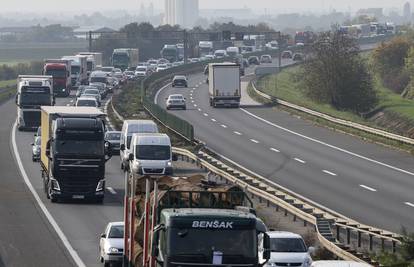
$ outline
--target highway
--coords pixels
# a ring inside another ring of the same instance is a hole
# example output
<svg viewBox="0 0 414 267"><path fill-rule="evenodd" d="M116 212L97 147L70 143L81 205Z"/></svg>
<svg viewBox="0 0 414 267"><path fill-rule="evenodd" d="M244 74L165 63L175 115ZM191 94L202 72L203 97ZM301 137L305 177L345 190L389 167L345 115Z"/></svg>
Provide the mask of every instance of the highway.
<svg viewBox="0 0 414 267"><path fill-rule="evenodd" d="M366 142L361 139L320 127L282 111L269 107L250 105L255 102L244 95L247 106L236 109L213 108L209 106L207 85L203 74L189 75L189 88L175 88L167 87L158 94L157 102L165 107L165 99L169 94L180 93L187 97L187 111L176 110L168 111L193 124L196 137L213 150L238 164L311 200L362 223L397 232L401 230L402 225L414 231L414 159L409 154ZM251 68L246 73L252 72Z"/></svg>
<svg viewBox="0 0 414 267"><path fill-rule="evenodd" d="M98 261L98 242L100 234L104 231L106 224L111 221L123 221L123 214L124 176L119 167L119 156L114 156L106 165L106 194L104 204L86 203L82 202L62 203L52 203L46 197L43 191L41 177L41 168L39 162L32 162L31 157L31 144L33 141L33 132L22 132L16 131L15 133L18 152L21 158L24 170L27 174L29 179L43 203L60 228L67 239L80 258L81 262L77 266L85 266L92 267L103 266ZM10 114L10 123L16 116L15 114L16 110L15 105L10 103L1 107L4 114ZM69 105L74 98L72 95L70 98L57 98L57 105ZM39 244L39 249L51 248L51 244L61 242L56 235L51 243ZM15 168L10 168L14 163L6 163L2 162L2 164L8 164L6 170L10 169L16 172ZM8 140L10 135L10 126L6 132L7 139L3 138L1 140ZM53 264L38 264L32 266L57 266ZM49 251L47 251L48 257L58 257ZM16 204L10 203L12 206ZM32 220L29 216L28 220ZM47 224L46 220L43 224ZM52 230L50 234L54 234ZM25 256L26 259L30 258Z"/></svg>

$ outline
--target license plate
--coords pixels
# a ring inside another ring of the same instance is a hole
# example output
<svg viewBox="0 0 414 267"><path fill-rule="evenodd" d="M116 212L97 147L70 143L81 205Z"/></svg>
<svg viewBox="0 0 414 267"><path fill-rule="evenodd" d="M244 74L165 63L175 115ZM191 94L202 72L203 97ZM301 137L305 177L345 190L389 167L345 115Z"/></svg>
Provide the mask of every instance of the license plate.
<svg viewBox="0 0 414 267"><path fill-rule="evenodd" d="M83 199L86 197L83 195L73 195L72 198L75 199Z"/></svg>

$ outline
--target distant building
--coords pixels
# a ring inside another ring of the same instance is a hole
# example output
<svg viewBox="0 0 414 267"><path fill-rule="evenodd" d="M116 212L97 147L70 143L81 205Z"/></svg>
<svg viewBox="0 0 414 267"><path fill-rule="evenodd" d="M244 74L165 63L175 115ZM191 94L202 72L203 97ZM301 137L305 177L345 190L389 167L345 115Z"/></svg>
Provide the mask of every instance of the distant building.
<svg viewBox="0 0 414 267"><path fill-rule="evenodd" d="M381 19L383 16L383 8L368 8L364 9L361 9L357 11L357 16L361 16L366 15L364 16L374 17L378 19Z"/></svg>
<svg viewBox="0 0 414 267"><path fill-rule="evenodd" d="M165 0L165 12L164 23L171 25L179 25L185 28L190 28L194 26L199 17L199 0Z"/></svg>
<svg viewBox="0 0 414 267"><path fill-rule="evenodd" d="M406 2L403 7L403 12L404 22L411 22L411 6L409 2Z"/></svg>

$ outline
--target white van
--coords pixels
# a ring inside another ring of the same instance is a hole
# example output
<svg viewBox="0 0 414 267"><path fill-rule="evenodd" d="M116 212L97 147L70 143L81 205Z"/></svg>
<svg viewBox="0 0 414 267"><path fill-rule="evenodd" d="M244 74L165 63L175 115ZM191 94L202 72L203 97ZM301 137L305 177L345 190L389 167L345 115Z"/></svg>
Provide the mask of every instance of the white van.
<svg viewBox="0 0 414 267"><path fill-rule="evenodd" d="M133 176L152 175L173 175L173 168L172 161L176 160L172 155L172 149L169 136L165 134L144 134L140 133L138 134L134 134L132 138L130 150L131 152L128 157L130 170Z"/></svg>
<svg viewBox="0 0 414 267"><path fill-rule="evenodd" d="M226 50L227 56L234 57L236 57L239 53L239 48L237 47L228 47Z"/></svg>
<svg viewBox="0 0 414 267"><path fill-rule="evenodd" d="M222 58L226 57L227 55L227 54L226 50L216 50L214 53L215 58L219 59Z"/></svg>
<svg viewBox="0 0 414 267"><path fill-rule="evenodd" d="M159 131L157 125L151 120L125 120L121 131L120 146L120 157L121 169L125 169L126 163L128 163L128 157L130 153L130 144L134 133L158 133Z"/></svg>

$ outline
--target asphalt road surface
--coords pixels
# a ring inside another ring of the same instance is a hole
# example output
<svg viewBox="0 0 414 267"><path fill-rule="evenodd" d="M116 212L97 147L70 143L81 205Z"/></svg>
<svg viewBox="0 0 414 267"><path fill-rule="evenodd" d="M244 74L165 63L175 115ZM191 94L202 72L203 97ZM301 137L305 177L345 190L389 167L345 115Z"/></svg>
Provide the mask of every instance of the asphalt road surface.
<svg viewBox="0 0 414 267"><path fill-rule="evenodd" d="M166 88L160 92L157 99L158 103L165 107L165 99L169 94L180 93L187 98L187 110L176 110L168 111L193 124L196 137L218 153L251 170L311 200L351 218L366 224L397 232L401 230L402 225L414 231L414 158L408 154L365 142L360 139L324 128L290 115L285 112L262 106L251 106L234 109L213 108L209 106L208 88L203 74L189 76L189 88Z"/></svg>

